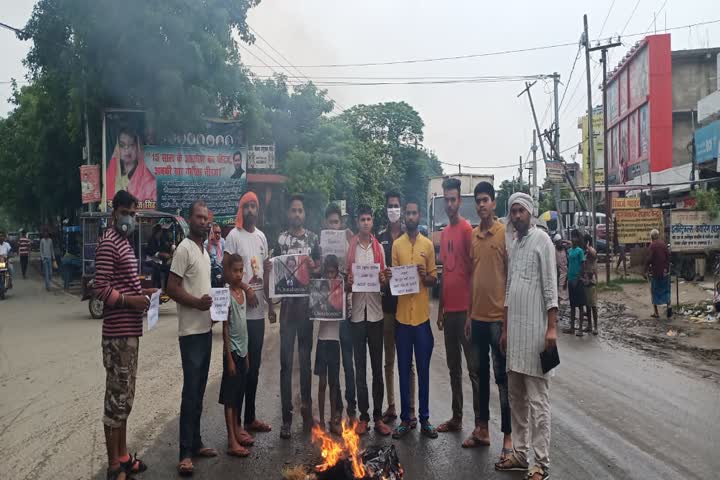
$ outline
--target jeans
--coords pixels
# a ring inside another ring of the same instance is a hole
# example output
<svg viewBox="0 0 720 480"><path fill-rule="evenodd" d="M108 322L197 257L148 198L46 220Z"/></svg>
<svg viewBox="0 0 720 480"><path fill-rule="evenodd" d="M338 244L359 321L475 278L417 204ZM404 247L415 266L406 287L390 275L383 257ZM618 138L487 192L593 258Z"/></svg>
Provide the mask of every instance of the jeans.
<svg viewBox="0 0 720 480"><path fill-rule="evenodd" d="M180 429L179 456L180 460L191 457L196 452L203 447L200 425L203 406L203 399L207 382L211 357L212 341L212 332L179 337L180 349L183 373L183 382L182 399L180 415Z"/></svg>
<svg viewBox="0 0 720 480"><path fill-rule="evenodd" d="M411 396L410 387L410 369L414 353L417 370L417 375L419 387L419 418L421 423L429 421L429 373L431 356L434 345L434 339L429 320L417 326L411 326L396 322L396 348L398 363L398 369L400 385L401 407L401 420L408 423L411 417L410 400Z"/></svg>
<svg viewBox="0 0 720 480"><path fill-rule="evenodd" d="M395 313L384 312L384 324L385 384L387 393L388 407L396 407L395 396L395 359L396 355L395 336L396 321ZM411 415L414 416L416 404L416 397L417 391L416 386L417 382L414 362L411 361L410 370L410 403Z"/></svg>
<svg viewBox="0 0 720 480"><path fill-rule="evenodd" d="M283 298L280 317L281 357L281 370L280 374L281 388L282 420L284 424L290 424L292 420L292 376L295 341L296 335L298 343L298 355L300 367L300 384L302 407L301 412L304 418L310 420L312 409L311 389L312 383L312 376L311 359L313 336L313 323L308 316L308 298Z"/></svg>
<svg viewBox="0 0 720 480"><path fill-rule="evenodd" d="M245 395L245 403L244 421L246 426L253 423L256 419L255 403L260 369L262 357L262 351L264 342L265 324L265 319L247 319L249 367L246 378ZM238 412L238 422L240 419L240 409Z"/></svg>
<svg viewBox="0 0 720 480"><path fill-rule="evenodd" d="M345 383L345 399L347 406L347 415L353 418L356 414L356 391L353 349L353 341L350 324L350 320L345 319L340 322L340 340L342 361ZM343 406L341 398L338 398L338 411L341 415Z"/></svg>
<svg viewBox="0 0 720 480"><path fill-rule="evenodd" d="M52 258L48 257L43 257L41 261L42 263L42 268L46 290L49 290L53 271L52 268Z"/></svg>
<svg viewBox="0 0 720 480"><path fill-rule="evenodd" d="M369 396L367 384L367 356L369 348L372 375L373 421L381 420L384 390L382 356L383 352L383 321L373 322L363 321L361 322L351 322L351 327L355 365L358 407L361 421L369 421Z"/></svg>
<svg viewBox="0 0 720 480"><path fill-rule="evenodd" d="M479 377L479 411L478 420L488 423L490 415L489 407L490 387L490 355L491 353L495 382L498 387L501 411L501 431L506 434L511 433L511 412L509 399L505 356L500 350L500 339L502 332L502 321L490 322L472 320L472 339L477 355L477 370Z"/></svg>
<svg viewBox="0 0 720 480"><path fill-rule="evenodd" d="M472 390L474 415L476 423L481 418L480 411L479 386L477 366L477 354L471 341L465 336L464 327L467 316L467 312L449 312L445 314L443 333L446 350L446 359L451 381L453 419L463 419L463 390L462 367L462 357L464 353Z"/></svg>
<svg viewBox="0 0 720 480"><path fill-rule="evenodd" d="M26 278L27 268L28 268L29 256L24 255L20 257L21 270L23 278Z"/></svg>

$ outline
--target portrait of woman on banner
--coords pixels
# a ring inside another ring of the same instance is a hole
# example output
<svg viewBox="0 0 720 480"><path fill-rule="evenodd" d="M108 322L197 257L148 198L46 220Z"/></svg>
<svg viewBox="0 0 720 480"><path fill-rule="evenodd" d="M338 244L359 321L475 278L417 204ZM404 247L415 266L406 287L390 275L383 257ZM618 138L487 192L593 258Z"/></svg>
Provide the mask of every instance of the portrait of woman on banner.
<svg viewBox="0 0 720 480"><path fill-rule="evenodd" d="M156 196L156 180L144 161L144 154L140 137L137 133L128 128L121 128L118 134L115 146L107 170L107 198L112 198L118 190L126 190L138 199L140 208L155 208ZM148 201L152 202L152 206L148 206Z"/></svg>

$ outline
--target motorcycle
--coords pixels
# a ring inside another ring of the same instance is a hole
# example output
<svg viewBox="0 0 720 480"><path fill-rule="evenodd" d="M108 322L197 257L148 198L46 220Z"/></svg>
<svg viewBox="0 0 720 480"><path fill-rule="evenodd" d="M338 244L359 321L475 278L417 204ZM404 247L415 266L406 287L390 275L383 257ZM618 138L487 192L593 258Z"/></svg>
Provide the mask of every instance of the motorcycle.
<svg viewBox="0 0 720 480"><path fill-rule="evenodd" d="M9 265L9 258L0 255L0 300L5 300L6 292L12 288L12 282L10 274Z"/></svg>

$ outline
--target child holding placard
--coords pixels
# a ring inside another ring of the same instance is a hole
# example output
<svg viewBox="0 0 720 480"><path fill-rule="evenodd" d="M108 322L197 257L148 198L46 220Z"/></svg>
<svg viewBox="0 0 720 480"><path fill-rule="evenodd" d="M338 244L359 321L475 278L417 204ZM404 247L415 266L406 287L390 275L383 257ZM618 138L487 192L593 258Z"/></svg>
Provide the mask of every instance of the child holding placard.
<svg viewBox="0 0 720 480"><path fill-rule="evenodd" d="M241 255L231 254L227 265L229 270L226 274L230 287L231 298L227 321L223 323L223 374L219 397L219 403L224 405L228 439L228 446L227 455L246 458L251 452L245 447L252 446L254 442L252 437L242 429L239 423L237 413L241 411L249 362L248 353L248 338L245 297L241 287L242 283L244 263Z"/></svg>

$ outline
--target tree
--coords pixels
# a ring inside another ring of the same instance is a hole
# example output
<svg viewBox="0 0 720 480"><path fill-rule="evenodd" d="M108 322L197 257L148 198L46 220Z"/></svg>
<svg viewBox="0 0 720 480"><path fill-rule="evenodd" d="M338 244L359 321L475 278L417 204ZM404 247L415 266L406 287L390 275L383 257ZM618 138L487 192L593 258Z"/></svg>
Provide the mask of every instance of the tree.
<svg viewBox="0 0 720 480"><path fill-rule="evenodd" d="M515 179L510 180L505 180L501 183L500 187L496 189L496 215L499 217L506 217L508 213L507 202L509 201L511 194L518 192L529 193L529 185L523 181L522 186L519 181Z"/></svg>
<svg viewBox="0 0 720 480"><path fill-rule="evenodd" d="M343 119L349 124L355 134L360 140L376 142L396 147L402 145L409 145L416 146L423 141L423 133L424 123L417 111L405 102L389 102L371 105L358 105L351 108L342 114Z"/></svg>

